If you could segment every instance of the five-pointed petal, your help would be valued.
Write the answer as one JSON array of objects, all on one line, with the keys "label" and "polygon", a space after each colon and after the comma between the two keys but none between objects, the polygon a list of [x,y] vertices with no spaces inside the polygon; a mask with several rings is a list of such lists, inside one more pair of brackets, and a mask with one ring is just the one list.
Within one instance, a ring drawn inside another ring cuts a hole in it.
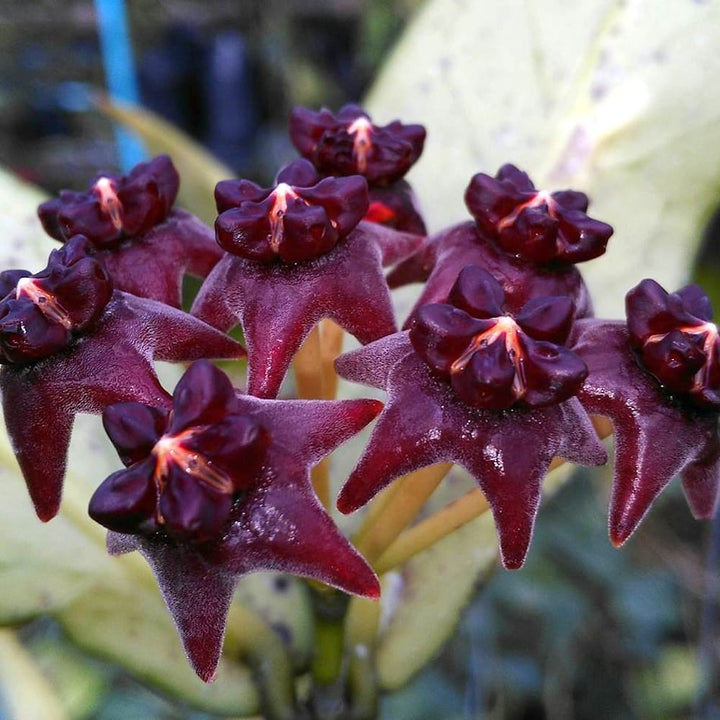
[{"label": "five-pointed petal", "polygon": [[100,413],[108,404],[131,400],[166,406],[170,398],[158,381],[153,365],[154,360],[177,362],[194,360],[200,357],[235,358],[244,356],[244,349],[229,337],[188,314],[159,302],[115,291],[96,324],[67,348],[34,363],[22,365],[4,365],[0,370],[0,388],[6,425],[38,516],[46,522],[58,512],[73,420],[76,413]]},{"label": "five-pointed petal", "polygon": [[349,235],[328,252],[316,258],[293,264],[257,262],[228,254],[217,265],[203,284],[192,308],[193,314],[225,332],[239,323],[244,330],[248,353],[248,392],[259,397],[272,397],[276,395],[293,357],[314,326],[324,317],[331,318],[364,344],[394,332],[396,328],[389,291],[381,267],[393,263],[411,252],[423,240],[418,236],[399,232],[362,221]]},{"label": "five-pointed petal", "polygon": [[379,387],[388,391],[388,402],[378,420],[366,449],[339,496],[338,507],[342,512],[350,512],[360,507],[395,478],[424,466],[449,461],[459,464],[472,474],[491,505],[498,533],[502,560],[506,568],[518,568],[524,563],[540,499],[541,483],[554,456],[560,456],[572,462],[594,465],[606,462],[606,454],[595,433],[589,418],[576,398],[543,408],[490,411],[471,407],[459,400],[448,383],[436,378],[412,347],[406,333],[399,333],[380,340],[343,356],[336,363],[339,374],[347,379]]},{"label": "five-pointed petal", "polygon": [[[199,543],[176,541],[163,531],[135,535],[110,532],[108,538],[109,550],[115,553],[139,550],[151,565],[193,667],[203,680],[212,680],[219,659],[227,614],[233,591],[240,576],[257,570],[274,569],[312,578],[351,593],[373,598],[379,597],[379,583],[373,571],[339,531],[315,495],[310,482],[310,468],[373,419],[383,406],[376,400],[323,401],[297,401],[265,400],[239,394],[230,411],[236,416],[245,416],[263,428],[269,436],[264,462],[251,482],[243,478],[245,488],[232,507],[229,522],[218,539]],[[192,376],[218,374],[218,369],[208,370],[208,364],[195,363],[181,380],[175,392],[176,411],[181,394],[193,393]],[[205,458],[212,464],[212,453]]]},{"label": "five-pointed petal", "polygon": [[641,367],[630,344],[626,323],[584,319],[576,324],[573,349],[587,364],[590,373],[578,395],[587,412],[608,416],[615,427],[615,471],[609,515],[610,540],[617,546],[622,545],[636,529],[656,498],[676,475],[680,474],[687,499],[695,518],[711,518],[716,508],[720,483],[720,440],[717,410],[695,407],[663,390],[657,380]]}]

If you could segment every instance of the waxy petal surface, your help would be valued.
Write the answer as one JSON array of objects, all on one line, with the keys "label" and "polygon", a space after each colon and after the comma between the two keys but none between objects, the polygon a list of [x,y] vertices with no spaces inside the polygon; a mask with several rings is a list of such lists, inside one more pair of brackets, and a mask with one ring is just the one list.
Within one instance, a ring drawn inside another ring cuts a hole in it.
[{"label": "waxy petal surface", "polygon": [[225,335],[188,314],[158,302],[116,291],[99,320],[89,333],[80,337],[67,349],[33,364],[21,366],[4,366],[0,371],[0,388],[7,429],[37,513],[42,520],[50,520],[58,512],[72,422],[76,413],[100,413],[109,404],[126,401],[137,401],[161,407],[168,407],[169,396],[157,381],[152,360],[188,361],[203,357],[233,358],[244,356],[243,347]]},{"label": "waxy petal surface", "polygon": [[422,240],[419,236],[401,233],[362,221],[349,237],[323,256],[297,264],[263,264],[228,255],[221,260],[201,288],[192,308],[193,314],[225,332],[240,323],[244,331],[248,353],[248,392],[259,397],[273,397],[277,394],[293,357],[314,326],[325,317],[331,318],[361,342],[367,343],[396,331],[389,291],[381,269],[384,264],[391,264],[410,253]]},{"label": "waxy petal surface", "polygon": [[589,375],[577,396],[588,412],[610,417],[615,429],[615,470],[609,517],[609,529],[612,542],[619,547],[632,535],[656,498],[676,475],[680,474],[693,514],[697,517],[711,517],[716,509],[720,479],[720,446],[717,411],[695,408],[665,392],[657,381],[640,366],[631,347],[627,326],[622,322],[586,320],[576,324],[572,348],[588,365]]},{"label": "waxy petal surface", "polygon": [[401,342],[384,339],[339,358],[337,364],[338,372],[349,380],[378,382],[380,371],[366,372],[362,365],[373,362],[387,366],[387,404],[379,418],[366,449],[339,496],[338,507],[342,512],[350,512],[360,507],[397,477],[422,467],[441,462],[456,462],[471,473],[491,505],[498,533],[503,564],[508,568],[520,568],[526,556],[538,507],[542,481],[553,457],[560,456],[572,462],[595,465],[604,463],[607,458],[589,419],[576,398],[552,406],[529,410],[487,411],[473,408],[460,401],[448,384],[437,379],[412,348],[404,332],[405,354],[401,350]]}]

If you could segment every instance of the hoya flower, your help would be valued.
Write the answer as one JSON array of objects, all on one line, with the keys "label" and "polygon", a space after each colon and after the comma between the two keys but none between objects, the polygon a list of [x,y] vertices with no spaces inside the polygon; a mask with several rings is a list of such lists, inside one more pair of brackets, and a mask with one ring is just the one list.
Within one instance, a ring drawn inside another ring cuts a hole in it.
[{"label": "hoya flower", "polygon": [[265,398],[276,395],[293,357],[312,329],[323,317],[331,318],[364,344],[396,331],[390,296],[381,267],[408,255],[423,239],[360,220],[367,209],[367,182],[359,176],[320,179],[308,161],[298,160],[279,173],[275,187],[264,189],[247,180],[219,182],[215,195],[220,213],[215,224],[218,242],[228,252],[204,282],[193,305],[191,313],[225,331],[240,323],[245,333],[248,355],[248,393]]},{"label": "hoya flower", "polygon": [[398,121],[382,126],[375,125],[368,114],[358,105],[347,104],[336,115],[326,109],[316,112],[299,107],[291,112],[289,127],[290,138],[301,155],[311,161],[322,176],[362,175],[368,181],[370,205],[365,219],[417,234],[425,234],[425,227],[411,188],[402,178],[419,157],[422,152],[426,134],[423,126],[415,124],[405,125]]},{"label": "hoya flower", "polygon": [[76,412],[100,413],[110,403],[132,400],[164,405],[169,397],[159,383],[153,367],[153,360],[182,361],[206,357],[240,357],[245,353],[241,346],[215,329],[185,313],[164,304],[114,290],[112,280],[96,255],[89,254],[89,240],[77,235],[60,248],[51,252],[47,268],[33,275],[25,271],[7,271],[2,275],[6,291],[14,278],[14,283],[0,303],[0,388],[6,426],[38,516],[46,522],[58,512],[70,433]]},{"label": "hoya flower", "polygon": [[674,476],[680,475],[688,502],[695,518],[711,518],[716,508],[720,478],[720,343],[709,300],[699,287],[691,284],[674,293],[668,293],[655,281],[646,279],[628,293],[626,299],[627,323],[588,320],[577,323],[573,348],[587,364],[590,373],[578,395],[588,412],[609,416],[615,427],[615,470],[609,517],[610,537],[615,546],[623,544],[636,529],[654,501]]},{"label": "hoya flower", "polygon": [[180,308],[183,273],[205,277],[223,254],[215,242],[212,230],[188,212],[173,208],[179,186],[179,176],[169,157],[161,154],[148,163],[139,163],[127,176],[102,175],[92,182],[87,192],[61,191],[59,197],[41,204],[37,211],[44,228],[51,237],[63,242],[79,233],[89,238],[113,279],[116,288],[133,294],[158,300]]},{"label": "hoya flower", "polygon": [[428,280],[415,308],[433,302],[444,301],[451,286],[461,269],[469,264],[481,264],[498,279],[503,287],[508,307],[518,311],[531,297],[566,295],[573,299],[577,318],[592,315],[591,299],[575,263],[602,255],[613,231],[611,225],[587,217],[588,197],[582,193],[569,190],[551,193],[536,190],[528,176],[512,165],[503,165],[495,178],[479,173],[472,178],[465,194],[465,203],[476,221],[461,223],[433,236],[418,250],[389,274],[388,281],[391,287]]},{"label": "hoya flower", "polygon": [[587,373],[584,363],[562,343],[567,339],[573,315],[572,302],[563,297],[530,300],[516,315],[508,312],[503,290],[490,274],[477,266],[464,269],[451,289],[448,304],[430,304],[419,309],[410,332],[396,333],[338,358],[336,365],[342,377],[386,390],[388,398],[368,445],[339,496],[337,506],[343,513],[358,509],[395,478],[427,465],[450,461],[465,467],[473,476],[491,505],[498,533],[502,559],[506,568],[519,568],[524,562],[539,504],[542,481],[554,456],[578,463],[595,465],[607,462],[605,452],[583,407],[575,396]]},{"label": "hoya flower", "polygon": [[112,531],[107,539],[111,553],[139,550],[151,565],[193,667],[204,681],[212,680],[219,659],[229,605],[240,575],[270,568],[312,578],[355,594],[377,599],[381,588],[373,571],[338,530],[314,494],[310,480],[310,468],[375,417],[383,405],[375,400],[325,401],[262,400],[235,392],[227,376],[206,360],[194,363],[176,386],[171,407],[128,403],[109,406],[103,416],[105,427],[125,466],[100,485],[90,501],[89,515]]}]

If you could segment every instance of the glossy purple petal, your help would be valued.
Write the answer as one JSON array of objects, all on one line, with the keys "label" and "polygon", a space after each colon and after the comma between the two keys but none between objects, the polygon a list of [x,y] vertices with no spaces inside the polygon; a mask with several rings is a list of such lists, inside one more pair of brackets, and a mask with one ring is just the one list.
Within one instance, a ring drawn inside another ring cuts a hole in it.
[{"label": "glossy purple petal", "polygon": [[[230,599],[238,578],[252,571],[272,569],[310,577],[348,592],[377,599],[380,590],[376,575],[335,526],[313,492],[309,469],[374,418],[383,406],[375,400],[325,401],[294,401],[262,400],[238,393],[236,405],[227,417],[244,417],[265,428],[270,439],[264,461],[232,505],[229,520],[216,539],[200,537],[199,541],[176,542],[170,529],[132,535],[108,534],[108,548],[115,553],[139,550],[152,567],[192,665],[203,680],[212,680],[218,663]],[[180,513],[203,513],[201,504],[195,503],[197,489],[178,485],[164,506]],[[109,501],[103,488],[117,473],[106,480],[91,501],[91,510],[115,502],[113,486]],[[201,368],[202,374],[213,374],[217,380],[219,371]],[[242,467],[234,467],[230,473],[243,473]],[[213,464],[215,456],[206,454],[206,460]],[[207,444],[201,444],[203,453],[209,451]],[[189,482],[193,474],[187,473],[184,479]],[[209,394],[201,386],[200,395]],[[207,425],[197,432],[208,432]]]},{"label": "glossy purple petal", "polygon": [[224,331],[240,324],[244,330],[248,353],[248,392],[259,397],[272,397],[276,395],[295,354],[312,329],[322,318],[329,317],[364,344],[396,331],[395,321],[389,292],[382,271],[383,264],[389,264],[410,253],[421,241],[420,237],[398,232],[362,221],[349,236],[326,254],[308,261],[291,265],[258,263],[228,254],[215,268],[201,288],[192,309],[193,314]]},{"label": "glossy purple petal", "polygon": [[125,176],[102,175],[94,179],[85,193],[63,190],[59,198],[43,203],[38,209],[38,214],[46,231],[57,240],[64,241],[77,234],[84,234],[99,248],[115,246],[125,238],[140,235],[165,219],[170,212],[179,188],[179,178],[177,172],[168,156],[161,155],[146,163],[140,163]]},{"label": "glossy purple petal", "polygon": [[548,407],[530,410],[486,411],[471,407],[460,401],[448,384],[435,378],[413,349],[404,332],[398,341],[385,338],[338,359],[337,366],[342,376],[355,381],[378,380],[381,374],[378,368],[368,372],[364,367],[370,363],[383,364],[387,375],[388,402],[378,420],[366,449],[339,496],[338,507],[342,512],[350,512],[360,507],[397,477],[424,466],[449,461],[462,465],[471,473],[490,502],[498,531],[503,562],[507,568],[520,567],[524,562],[538,506],[542,480],[554,456],[561,456],[572,462],[595,465],[606,462],[606,454],[599,442],[589,419],[576,398]]},{"label": "glossy purple petal", "polygon": [[347,104],[335,115],[325,108],[318,113],[299,107],[292,111],[289,123],[290,138],[300,154],[309,159],[322,175],[364,175],[371,184],[383,185],[399,180],[417,160],[422,152],[425,138],[425,129],[420,125],[405,125],[396,120],[386,126],[376,126],[360,106]]},{"label": "glossy purple petal", "polygon": [[586,363],[590,372],[578,396],[588,412],[607,416],[612,420],[615,430],[615,471],[610,509],[609,527],[611,540],[617,546],[623,544],[637,528],[653,502],[675,475],[681,475],[694,514],[699,517],[710,517],[716,508],[720,468],[718,456],[718,411],[694,407],[664,391],[656,379],[640,366],[631,346],[629,334],[625,323],[587,320],[577,324],[573,349]]},{"label": "glossy purple petal", "polygon": [[78,233],[87,236],[113,279],[115,288],[138,296],[152,298],[180,308],[183,274],[204,278],[224,253],[216,243],[213,231],[193,215],[181,210],[172,210],[179,182],[176,170],[167,156],[159,156],[148,163],[140,163],[125,177],[106,176],[96,179],[85,194],[62,190],[59,197],[40,205],[38,213],[47,234],[64,243]]},{"label": "glossy purple petal", "polygon": [[589,260],[603,254],[613,230],[610,225],[587,216],[588,199],[584,194],[574,191],[549,192],[536,190],[528,176],[511,165],[504,165],[494,179],[484,173],[477,173],[471,180],[465,194],[465,201],[481,232],[494,239],[507,252],[518,255],[533,263],[543,264],[552,262],[573,263]]},{"label": "glossy purple petal", "polygon": [[158,302],[116,291],[96,324],[65,350],[29,365],[6,365],[0,369],[0,388],[7,429],[38,516],[47,522],[58,510],[71,428],[75,413],[100,413],[108,405],[119,402],[135,401],[164,408],[170,405],[170,398],[158,382],[153,365],[153,360],[188,361],[203,357],[241,357],[245,353],[240,345],[220,332],[188,314]]}]

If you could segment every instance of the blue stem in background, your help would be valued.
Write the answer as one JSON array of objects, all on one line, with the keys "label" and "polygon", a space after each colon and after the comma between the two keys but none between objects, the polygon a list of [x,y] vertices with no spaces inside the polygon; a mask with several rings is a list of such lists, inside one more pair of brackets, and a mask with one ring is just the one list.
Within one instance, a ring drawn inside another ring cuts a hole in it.
[{"label": "blue stem in background", "polygon": [[[139,104],[139,97],[124,0],[94,0],[98,24],[98,30],[108,92],[113,99],[132,104]],[[120,166],[125,173],[146,157],[144,146],[136,136],[123,128],[116,126],[115,130]]]}]

